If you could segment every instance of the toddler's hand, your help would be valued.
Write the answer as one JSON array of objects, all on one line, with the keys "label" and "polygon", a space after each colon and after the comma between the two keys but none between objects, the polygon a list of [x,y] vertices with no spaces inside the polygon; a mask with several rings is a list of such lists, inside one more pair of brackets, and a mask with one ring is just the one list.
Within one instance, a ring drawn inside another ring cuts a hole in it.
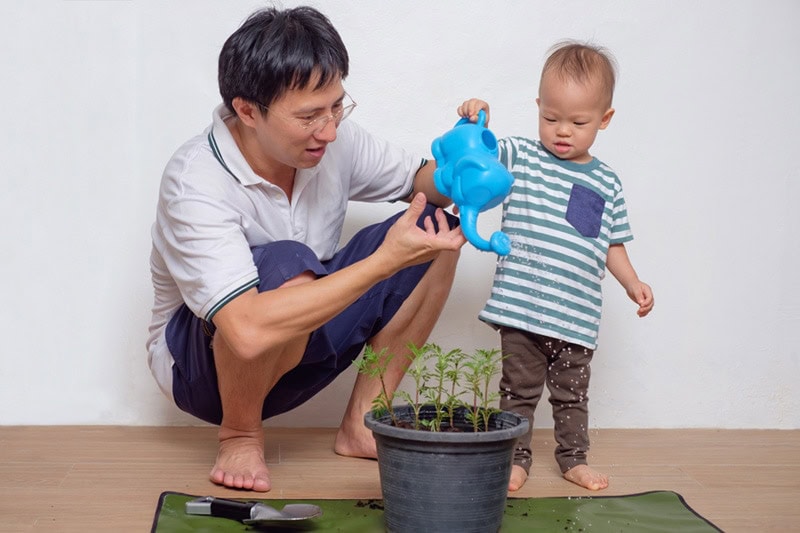
[{"label": "toddler's hand", "polygon": [[483,126],[488,126],[490,114],[489,111],[489,104],[483,100],[472,98],[462,103],[457,109],[457,113],[462,117],[467,118],[472,122],[477,122],[478,118],[478,114],[480,110],[484,110],[486,114],[486,124]]},{"label": "toddler's hand", "polygon": [[651,287],[647,284],[641,281],[628,292],[629,298],[639,305],[637,312],[638,317],[643,317],[649,314],[654,305],[654,298]]}]

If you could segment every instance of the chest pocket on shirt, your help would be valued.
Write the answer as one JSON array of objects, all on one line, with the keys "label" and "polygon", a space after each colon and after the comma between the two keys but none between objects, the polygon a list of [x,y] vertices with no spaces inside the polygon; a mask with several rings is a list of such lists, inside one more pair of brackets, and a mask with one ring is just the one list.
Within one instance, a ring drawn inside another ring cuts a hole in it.
[{"label": "chest pocket on shirt", "polygon": [[605,203],[603,198],[598,194],[590,189],[578,184],[574,184],[571,191],[566,214],[566,220],[583,236],[589,238],[597,238],[599,235]]}]

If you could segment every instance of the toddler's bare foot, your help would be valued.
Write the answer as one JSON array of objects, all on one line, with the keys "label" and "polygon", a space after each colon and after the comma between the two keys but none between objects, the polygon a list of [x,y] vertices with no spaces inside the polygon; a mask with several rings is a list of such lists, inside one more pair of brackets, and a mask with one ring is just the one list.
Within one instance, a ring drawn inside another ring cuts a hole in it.
[{"label": "toddler's bare foot", "polygon": [[219,431],[219,447],[216,462],[210,473],[210,479],[213,483],[231,488],[250,490],[261,492],[266,492],[270,490],[271,486],[268,469],[264,458],[264,441],[263,430],[249,431],[240,431],[222,427]]},{"label": "toddler's bare foot", "polygon": [[563,474],[564,478],[580,486],[590,490],[601,490],[607,488],[609,483],[607,475],[598,472],[586,465],[577,465]]},{"label": "toddler's bare foot", "polygon": [[525,483],[527,479],[528,475],[524,468],[518,465],[512,465],[511,474],[509,484],[509,491],[516,491],[520,489]]},{"label": "toddler's bare foot", "polygon": [[371,431],[363,424],[363,419],[356,420],[350,420],[345,416],[335,438],[334,449],[335,453],[344,456],[373,459],[377,458],[376,444]]}]

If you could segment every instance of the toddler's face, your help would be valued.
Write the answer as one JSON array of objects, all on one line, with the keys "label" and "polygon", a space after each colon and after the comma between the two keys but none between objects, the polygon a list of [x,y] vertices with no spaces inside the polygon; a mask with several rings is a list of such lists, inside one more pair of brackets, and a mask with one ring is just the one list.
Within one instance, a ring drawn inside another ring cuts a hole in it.
[{"label": "toddler's face", "polygon": [[615,110],[607,106],[607,98],[603,95],[598,82],[593,81],[583,84],[579,82],[562,80],[556,75],[546,73],[542,79],[537,102],[539,109],[539,137],[545,148],[558,158],[579,163],[588,163],[593,157],[588,153],[595,140],[598,131],[607,127]]}]

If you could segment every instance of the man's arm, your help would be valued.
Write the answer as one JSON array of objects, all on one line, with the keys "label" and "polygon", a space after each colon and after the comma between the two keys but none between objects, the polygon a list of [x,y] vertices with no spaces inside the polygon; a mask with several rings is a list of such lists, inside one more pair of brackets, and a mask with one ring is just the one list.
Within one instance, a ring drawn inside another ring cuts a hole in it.
[{"label": "man's arm", "polygon": [[446,196],[443,195],[436,189],[433,178],[433,173],[436,168],[436,164],[434,160],[430,160],[420,167],[415,176],[414,182],[413,193],[405,201],[410,201],[420,192],[424,193],[429,203],[444,208],[452,205],[452,200]]},{"label": "man's arm", "polygon": [[311,279],[307,282],[260,293],[253,289],[235,298],[216,313],[213,320],[218,332],[232,350],[242,359],[251,360],[298,337],[307,335],[338,314],[374,285],[404,268],[433,260],[443,251],[457,251],[466,241],[459,228],[450,229],[443,211],[436,214],[439,231],[435,231],[432,220],[425,219],[425,229],[419,228],[416,223],[426,204],[425,195],[416,195],[408,209],[389,230],[381,246],[370,256],[340,271],[318,279]]}]

